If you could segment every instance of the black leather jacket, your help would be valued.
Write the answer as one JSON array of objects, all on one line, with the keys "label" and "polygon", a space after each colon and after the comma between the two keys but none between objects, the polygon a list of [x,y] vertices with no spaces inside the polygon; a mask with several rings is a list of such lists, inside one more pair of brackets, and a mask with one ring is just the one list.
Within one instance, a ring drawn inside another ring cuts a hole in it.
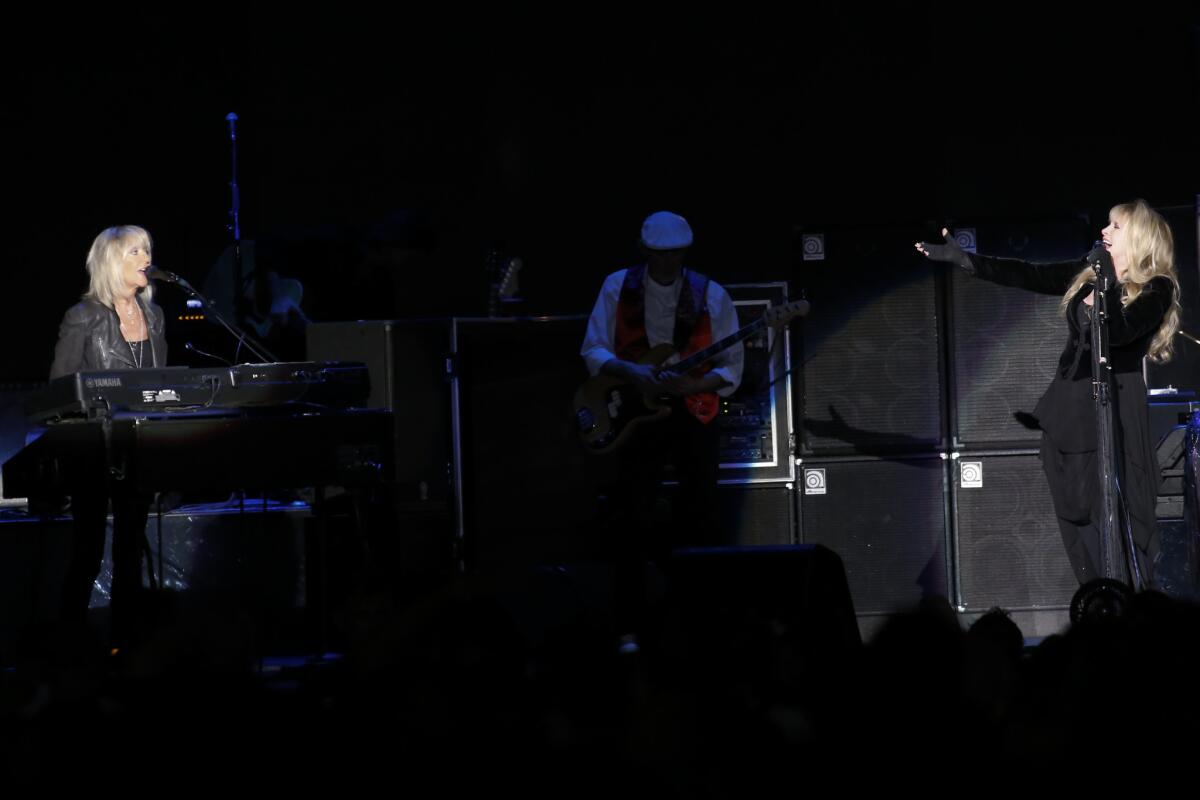
[{"label": "black leather jacket", "polygon": [[[119,318],[115,310],[94,300],[84,299],[66,311],[61,324],[50,374],[51,379],[81,371],[131,369],[136,367],[133,351],[121,333]],[[163,313],[158,306],[137,296],[147,323],[149,335],[149,349],[145,352],[142,364],[144,368],[166,366],[167,353]]]}]

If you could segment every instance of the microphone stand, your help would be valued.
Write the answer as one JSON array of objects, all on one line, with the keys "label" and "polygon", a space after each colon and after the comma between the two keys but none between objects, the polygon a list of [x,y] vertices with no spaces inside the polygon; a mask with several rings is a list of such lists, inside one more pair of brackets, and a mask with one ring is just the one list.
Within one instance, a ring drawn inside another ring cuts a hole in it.
[{"label": "microphone stand", "polygon": [[1183,338],[1188,340],[1200,346],[1200,339],[1186,331],[1182,329],[1178,329],[1176,333]]},{"label": "microphone stand", "polygon": [[244,266],[241,242],[240,219],[240,191],[237,176],[237,145],[236,124],[238,117],[236,113],[231,112],[225,116],[229,129],[231,160],[231,178],[229,183],[231,195],[231,202],[227,227],[233,239],[233,284],[234,288],[233,306],[235,320],[245,319],[247,303],[243,296],[244,282]]},{"label": "microphone stand", "polygon": [[1093,396],[1095,405],[1097,432],[1097,465],[1100,484],[1102,515],[1099,548],[1101,577],[1118,580],[1137,590],[1144,588],[1130,526],[1121,524],[1120,509],[1128,507],[1122,502],[1121,490],[1124,485],[1123,462],[1119,438],[1115,435],[1117,399],[1114,386],[1107,325],[1108,315],[1106,292],[1110,287],[1111,276],[1105,274],[1098,259],[1089,261],[1096,273],[1092,294],[1093,300],[1090,314]]},{"label": "microphone stand", "polygon": [[239,346],[244,345],[265,363],[278,362],[279,360],[269,349],[232,323],[225,319],[204,296],[183,278],[173,273],[155,267],[151,273],[151,277],[169,283],[177,285],[190,296],[198,300],[204,308],[207,315],[214,319],[239,341]]}]

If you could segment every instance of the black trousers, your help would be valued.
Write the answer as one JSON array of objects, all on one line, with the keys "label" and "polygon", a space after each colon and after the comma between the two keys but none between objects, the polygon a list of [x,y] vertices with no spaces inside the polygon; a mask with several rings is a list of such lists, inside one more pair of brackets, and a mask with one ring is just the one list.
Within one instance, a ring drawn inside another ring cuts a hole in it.
[{"label": "black trousers", "polygon": [[[618,477],[613,497],[613,514],[606,528],[615,571],[614,600],[618,625],[631,630],[640,626],[646,607],[645,569],[648,561],[666,569],[672,549],[693,546],[715,546],[722,543],[717,494],[719,459],[719,429],[714,423],[703,424],[679,404],[665,420],[644,424],[634,434],[634,438],[618,455]],[[665,478],[678,482],[672,502],[666,503]]]},{"label": "black trousers", "polygon": [[[1058,450],[1047,436],[1043,435],[1040,456],[1053,501],[1062,539],[1076,577],[1080,585],[1101,576],[1100,535],[1103,513],[1096,451],[1077,453],[1064,453]],[[1135,552],[1145,585],[1154,587],[1154,573],[1160,551],[1160,538],[1155,511],[1157,488],[1156,476],[1147,475],[1143,466],[1125,458],[1121,499],[1129,518]]]},{"label": "black trousers", "polygon": [[136,631],[139,600],[142,594],[142,573],[144,544],[150,497],[118,488],[110,492],[90,488],[77,491],[70,497],[73,522],[72,550],[60,597],[60,616],[65,620],[82,621],[86,616],[94,583],[100,572],[103,559],[109,505],[111,500],[113,518],[111,616],[113,645],[128,644]]}]

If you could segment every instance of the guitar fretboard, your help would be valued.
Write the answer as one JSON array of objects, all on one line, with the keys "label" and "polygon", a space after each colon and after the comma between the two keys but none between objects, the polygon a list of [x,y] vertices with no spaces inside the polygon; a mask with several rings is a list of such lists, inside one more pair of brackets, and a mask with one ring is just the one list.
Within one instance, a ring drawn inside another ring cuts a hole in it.
[{"label": "guitar fretboard", "polygon": [[730,347],[757,333],[767,325],[767,317],[763,316],[732,334],[720,340],[667,368],[669,371],[681,374],[691,371]]}]

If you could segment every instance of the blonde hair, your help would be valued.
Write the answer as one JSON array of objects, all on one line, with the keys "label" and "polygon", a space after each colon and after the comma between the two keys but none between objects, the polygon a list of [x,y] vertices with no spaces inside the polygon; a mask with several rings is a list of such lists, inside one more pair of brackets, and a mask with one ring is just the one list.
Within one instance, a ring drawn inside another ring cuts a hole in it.
[{"label": "blonde hair", "polygon": [[[1109,215],[1124,227],[1128,265],[1121,297],[1122,306],[1127,306],[1138,297],[1146,285],[1155,277],[1166,277],[1171,281],[1173,290],[1172,301],[1148,348],[1147,357],[1154,363],[1166,363],[1173,355],[1174,337],[1179,327],[1181,314],[1180,289],[1173,258],[1174,248],[1172,231],[1166,221],[1143,200],[1138,199],[1132,202],[1115,205]],[[1092,268],[1086,265],[1076,276],[1060,303],[1060,311],[1065,314],[1072,298],[1094,275]]]},{"label": "blonde hair", "polygon": [[[138,247],[150,253],[152,245],[149,233],[138,225],[113,226],[104,230],[94,239],[87,256],[86,267],[89,277],[89,287],[84,297],[101,303],[111,308],[114,304],[114,298],[125,290],[123,279],[123,258],[132,247]],[[138,290],[147,302],[152,298],[152,288],[150,284]]]}]

